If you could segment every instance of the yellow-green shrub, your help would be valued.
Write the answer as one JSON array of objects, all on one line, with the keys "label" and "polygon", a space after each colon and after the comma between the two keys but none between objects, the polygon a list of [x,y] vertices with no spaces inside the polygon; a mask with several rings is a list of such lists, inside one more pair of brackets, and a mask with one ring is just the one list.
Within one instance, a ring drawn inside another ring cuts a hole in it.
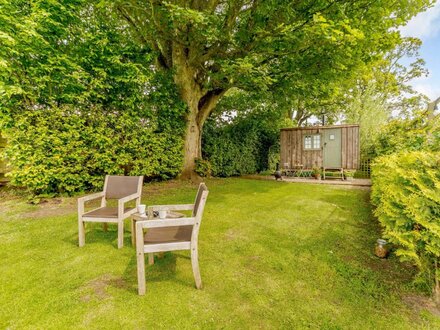
[{"label": "yellow-green shrub", "polygon": [[[410,152],[400,152],[387,156],[379,157],[372,166],[372,202],[377,207],[374,212],[383,227],[385,237],[397,246],[396,254],[403,260],[413,262],[419,269],[421,274],[434,274],[434,276],[428,276],[433,283],[435,279],[439,279],[440,275],[437,266],[440,256],[440,152],[414,151]],[[440,293],[438,285],[435,292]]]},{"label": "yellow-green shrub", "polygon": [[156,129],[157,125],[152,125],[135,111],[106,112],[95,109],[89,112],[54,109],[27,111],[15,116],[14,125],[5,131],[8,143],[5,153],[12,169],[8,174],[12,185],[26,188],[34,194],[68,193],[98,188],[102,185],[104,174],[144,175],[148,179],[158,178],[163,179],[174,177],[179,173],[182,163],[182,134],[176,134],[176,130],[165,130],[159,133]]}]

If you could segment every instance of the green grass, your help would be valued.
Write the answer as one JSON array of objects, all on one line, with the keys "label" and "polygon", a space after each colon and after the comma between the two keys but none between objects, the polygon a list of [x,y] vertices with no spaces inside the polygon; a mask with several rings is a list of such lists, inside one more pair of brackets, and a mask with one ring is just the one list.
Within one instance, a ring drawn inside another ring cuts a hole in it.
[{"label": "green grass", "polygon": [[[77,248],[77,230],[75,198],[57,199],[41,205],[29,205],[20,197],[13,198],[6,193],[0,195],[0,329],[79,329],[224,328],[231,329],[254,328],[389,329],[439,328],[440,322],[426,310],[415,310],[404,302],[404,296],[415,294],[410,284],[414,272],[394,259],[380,260],[371,255],[375,240],[381,235],[371,215],[368,191],[328,186],[286,183],[262,180],[225,179],[207,181],[210,191],[200,233],[200,265],[204,290],[194,289],[189,253],[183,252],[168,253],[153,266],[146,266],[147,295],[137,296],[136,255],[130,244],[130,234],[127,229],[124,249],[117,250],[115,227],[104,233],[97,223],[87,226],[86,247]],[[192,202],[196,187],[177,183],[145,185],[143,201],[148,204],[161,203]]]}]

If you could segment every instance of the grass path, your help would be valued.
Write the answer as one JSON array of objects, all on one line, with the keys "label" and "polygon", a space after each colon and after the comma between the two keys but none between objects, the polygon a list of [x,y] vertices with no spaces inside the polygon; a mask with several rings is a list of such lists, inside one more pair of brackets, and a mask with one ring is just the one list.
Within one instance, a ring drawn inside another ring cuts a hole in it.
[{"label": "grass path", "polygon": [[[98,224],[87,225],[86,247],[77,248],[77,224],[74,198],[66,198],[35,206],[26,204],[24,200],[3,194],[0,204],[0,329],[122,329],[181,328],[192,329],[301,328],[324,329],[395,329],[440,328],[440,321],[428,312],[415,310],[404,303],[402,297],[413,293],[410,286],[412,270],[404,267],[394,258],[379,260],[371,254],[379,232],[370,211],[368,191],[337,187],[238,179],[214,179],[207,182],[210,192],[200,233],[200,264],[204,290],[194,290],[189,254],[185,252],[168,253],[152,267],[147,267],[147,294],[143,297],[137,296],[135,252],[130,243],[130,234],[127,229],[124,249],[116,249],[116,227],[105,233]],[[143,203],[191,203],[196,187],[172,183],[145,185]]]}]

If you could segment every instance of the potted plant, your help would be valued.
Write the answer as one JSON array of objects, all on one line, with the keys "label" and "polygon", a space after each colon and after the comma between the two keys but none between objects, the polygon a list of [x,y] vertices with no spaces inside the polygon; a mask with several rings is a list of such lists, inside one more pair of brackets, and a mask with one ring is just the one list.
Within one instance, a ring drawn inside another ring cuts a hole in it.
[{"label": "potted plant", "polygon": [[321,179],[322,171],[319,167],[313,167],[312,172],[313,177],[318,180],[320,180]]},{"label": "potted plant", "polygon": [[344,170],[344,175],[345,179],[349,181],[353,180],[354,174],[355,172],[350,170],[346,170],[345,172]]}]

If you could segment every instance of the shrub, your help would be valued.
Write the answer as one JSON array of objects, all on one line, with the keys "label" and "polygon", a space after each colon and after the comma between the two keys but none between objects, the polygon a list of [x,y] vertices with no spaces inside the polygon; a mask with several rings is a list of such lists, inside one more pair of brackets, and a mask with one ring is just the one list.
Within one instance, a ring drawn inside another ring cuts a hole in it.
[{"label": "shrub", "polygon": [[345,170],[344,173],[345,178],[353,178],[355,174],[355,171],[351,170]]},{"label": "shrub", "polygon": [[254,173],[258,170],[258,145],[259,141],[257,132],[252,129],[235,129],[234,125],[219,128],[208,124],[205,129],[203,137],[203,152],[204,158],[209,160],[212,165],[212,175],[219,177],[226,177]]},{"label": "shrub", "polygon": [[7,174],[11,179],[11,185],[25,187],[34,194],[66,193],[71,194],[77,191],[100,188],[105,174],[143,175],[148,179],[158,178],[165,179],[174,177],[179,173],[182,162],[182,137],[171,131],[155,132],[147,120],[134,112],[106,112],[97,110],[86,112],[74,111],[63,109],[44,109],[46,110],[27,111],[15,116],[14,126],[5,131],[8,142],[5,154],[12,165],[11,172]]},{"label": "shrub", "polygon": [[236,117],[229,117],[221,112],[216,113],[208,120],[204,126],[202,149],[203,154],[203,158],[209,160],[212,166],[212,174],[215,176],[226,177],[259,172],[270,169],[274,171],[279,160],[279,129],[283,126],[283,122],[277,114],[266,112],[254,112],[237,114]]},{"label": "shrub", "polygon": [[425,112],[421,113],[417,113],[413,118],[401,119],[394,119],[382,128],[374,146],[374,152],[372,152],[372,156],[380,156],[402,151],[416,151],[425,150],[440,151],[440,117],[429,119],[427,114]]},{"label": "shrub", "polygon": [[196,167],[195,171],[199,176],[204,177],[210,177],[212,172],[212,167],[210,162],[206,160],[198,158],[194,161],[196,162]]},{"label": "shrub", "polygon": [[372,179],[373,183],[372,194],[372,202],[377,207],[374,212],[383,227],[386,238],[397,246],[396,254],[404,261],[409,261],[415,264],[420,270],[419,274],[430,279],[431,284],[435,283],[435,294],[440,298],[440,287],[438,281],[440,277],[440,272],[438,268],[438,263],[440,255],[440,152],[414,151],[410,152],[402,152],[378,158],[373,164]]}]

